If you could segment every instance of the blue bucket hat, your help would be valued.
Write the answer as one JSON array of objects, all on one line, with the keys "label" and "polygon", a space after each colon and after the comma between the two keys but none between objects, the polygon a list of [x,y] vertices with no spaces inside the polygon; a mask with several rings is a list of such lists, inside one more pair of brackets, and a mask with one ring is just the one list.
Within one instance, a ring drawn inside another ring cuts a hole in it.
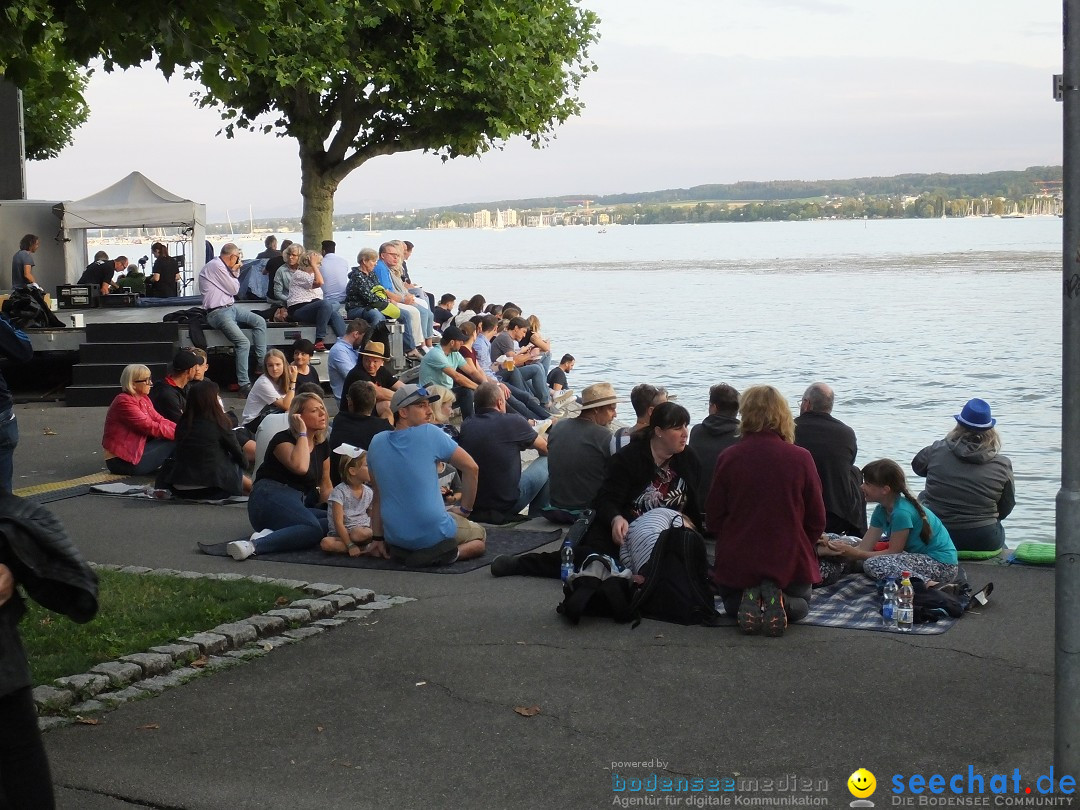
[{"label": "blue bucket hat", "polygon": [[984,400],[976,398],[968,401],[963,408],[960,414],[954,416],[957,423],[973,430],[979,431],[993,428],[996,424],[996,419],[992,417],[990,406]]}]

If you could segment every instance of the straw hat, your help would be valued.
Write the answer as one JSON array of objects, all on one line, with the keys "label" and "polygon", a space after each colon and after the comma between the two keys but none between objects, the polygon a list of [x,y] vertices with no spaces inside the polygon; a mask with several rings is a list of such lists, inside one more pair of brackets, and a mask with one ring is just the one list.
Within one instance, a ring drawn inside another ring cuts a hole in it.
[{"label": "straw hat", "polygon": [[604,382],[594,384],[583,389],[581,397],[581,410],[586,410],[604,406],[617,404],[617,397],[613,387],[610,383]]}]

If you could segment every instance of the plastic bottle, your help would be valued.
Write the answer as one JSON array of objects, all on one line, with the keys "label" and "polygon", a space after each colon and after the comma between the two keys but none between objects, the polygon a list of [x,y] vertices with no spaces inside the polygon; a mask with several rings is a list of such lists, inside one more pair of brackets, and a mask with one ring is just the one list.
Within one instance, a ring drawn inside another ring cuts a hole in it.
[{"label": "plastic bottle", "polygon": [[560,573],[562,581],[566,582],[571,574],[575,572],[574,557],[574,551],[571,539],[569,533],[561,548],[560,554],[561,564]]},{"label": "plastic bottle", "polygon": [[888,630],[896,630],[898,626],[897,618],[898,596],[898,587],[895,578],[889,577],[885,583],[883,593],[882,616],[882,627]]},{"label": "plastic bottle", "polygon": [[898,594],[896,618],[898,629],[903,632],[911,632],[913,625],[914,590],[910,580],[910,572],[903,570]]}]

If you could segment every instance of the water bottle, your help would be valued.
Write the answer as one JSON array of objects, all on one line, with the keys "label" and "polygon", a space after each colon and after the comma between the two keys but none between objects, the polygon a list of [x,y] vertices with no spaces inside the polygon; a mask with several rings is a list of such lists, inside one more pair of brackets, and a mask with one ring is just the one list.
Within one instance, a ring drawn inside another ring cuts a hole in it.
[{"label": "water bottle", "polygon": [[567,581],[570,575],[574,573],[575,569],[574,558],[574,550],[571,538],[569,534],[564,541],[560,553],[561,564],[560,571],[560,575],[563,582]]},{"label": "water bottle", "polygon": [[914,592],[910,579],[910,572],[903,570],[898,595],[896,617],[898,629],[903,632],[910,632],[913,626]]},{"label": "water bottle", "polygon": [[883,592],[882,615],[882,625],[885,630],[896,630],[898,626],[897,618],[898,588],[895,578],[891,577],[886,580]]}]

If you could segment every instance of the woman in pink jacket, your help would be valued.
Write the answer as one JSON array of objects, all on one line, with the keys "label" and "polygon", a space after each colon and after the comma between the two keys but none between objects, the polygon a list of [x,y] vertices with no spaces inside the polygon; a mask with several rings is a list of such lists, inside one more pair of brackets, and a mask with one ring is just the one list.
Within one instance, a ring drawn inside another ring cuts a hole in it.
[{"label": "woman in pink jacket", "polygon": [[118,394],[109,407],[106,417],[102,445],[105,451],[106,465],[110,472],[121,475],[149,475],[159,469],[174,449],[175,423],[160,415],[154,408],[149,396],[152,385],[150,370],[145,365],[134,364],[126,366],[121,376],[122,393]]}]

